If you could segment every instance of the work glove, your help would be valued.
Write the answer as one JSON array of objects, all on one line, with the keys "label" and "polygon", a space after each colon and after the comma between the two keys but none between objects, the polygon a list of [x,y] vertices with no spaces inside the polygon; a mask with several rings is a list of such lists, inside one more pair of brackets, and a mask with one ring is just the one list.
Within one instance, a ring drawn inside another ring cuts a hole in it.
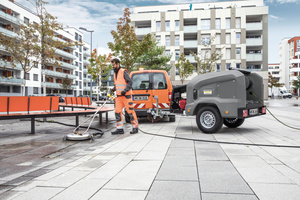
[{"label": "work glove", "polygon": [[122,91],[121,94],[121,96],[125,96],[126,92],[124,91]]}]

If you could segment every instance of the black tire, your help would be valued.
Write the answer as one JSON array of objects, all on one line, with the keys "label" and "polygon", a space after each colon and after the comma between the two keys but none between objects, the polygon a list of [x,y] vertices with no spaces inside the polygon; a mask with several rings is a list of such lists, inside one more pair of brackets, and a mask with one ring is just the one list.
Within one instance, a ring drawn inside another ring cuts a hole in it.
[{"label": "black tire", "polygon": [[243,124],[243,123],[245,119],[231,118],[224,118],[224,122],[223,120],[224,125],[225,125],[230,128],[236,128]]},{"label": "black tire", "polygon": [[283,96],[283,99],[286,99],[286,96]]},{"label": "black tire", "polygon": [[176,119],[175,115],[171,115],[170,117],[169,115],[169,121],[171,122],[175,122],[176,120]]},{"label": "black tire", "polygon": [[129,114],[126,112],[126,109],[125,112],[125,119],[126,123],[131,123]]},{"label": "black tire", "polygon": [[217,108],[213,107],[202,107],[198,112],[196,116],[196,120],[198,128],[203,132],[206,133],[214,133],[220,130],[223,124],[223,120]]}]

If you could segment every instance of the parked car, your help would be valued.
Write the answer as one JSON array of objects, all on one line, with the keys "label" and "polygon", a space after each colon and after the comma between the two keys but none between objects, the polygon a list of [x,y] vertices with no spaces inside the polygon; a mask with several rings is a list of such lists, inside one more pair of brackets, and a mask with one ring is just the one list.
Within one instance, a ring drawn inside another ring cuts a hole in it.
[{"label": "parked car", "polygon": [[59,102],[65,102],[64,99],[65,98],[57,94],[48,94],[45,96],[58,96],[59,98]]}]

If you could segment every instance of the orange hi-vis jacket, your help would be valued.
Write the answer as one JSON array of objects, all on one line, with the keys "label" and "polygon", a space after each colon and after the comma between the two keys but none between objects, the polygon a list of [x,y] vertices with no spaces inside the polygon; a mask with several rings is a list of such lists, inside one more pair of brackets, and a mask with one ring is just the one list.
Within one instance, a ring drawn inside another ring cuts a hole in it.
[{"label": "orange hi-vis jacket", "polygon": [[[127,71],[126,69],[120,68],[118,72],[117,77],[116,76],[115,72],[114,74],[114,79],[115,87],[117,95],[118,95],[123,91],[124,91],[127,85],[127,83],[124,77],[124,73],[125,69]],[[130,89],[131,90],[127,91],[125,95],[132,95],[132,90]]]}]

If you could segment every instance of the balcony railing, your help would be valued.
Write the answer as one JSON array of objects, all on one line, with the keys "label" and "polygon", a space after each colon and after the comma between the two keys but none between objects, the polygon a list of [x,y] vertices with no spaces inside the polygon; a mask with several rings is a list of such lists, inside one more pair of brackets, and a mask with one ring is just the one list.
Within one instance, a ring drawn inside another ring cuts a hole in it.
[{"label": "balcony railing", "polygon": [[[51,88],[55,88],[62,89],[62,84],[61,83],[57,83],[47,82],[45,83],[46,87]],[[77,87],[72,85],[71,88],[73,89]],[[41,86],[43,86],[43,82],[41,82]]]},{"label": "balcony railing", "polygon": [[193,25],[195,26],[184,26],[184,32],[187,33],[196,33],[197,31],[197,25]]},{"label": "balcony railing", "polygon": [[295,64],[300,63],[300,59],[291,59],[291,64]]},{"label": "balcony railing", "polygon": [[89,51],[83,51],[83,55],[88,57],[92,56],[91,55]]},{"label": "balcony railing", "polygon": [[2,67],[8,69],[17,69],[21,70],[22,68],[20,64],[16,64],[16,67],[13,67],[10,62],[6,62],[2,60],[0,60],[0,67]]},{"label": "balcony railing", "polygon": [[197,47],[197,40],[188,40],[184,41],[184,47],[186,48]]},{"label": "balcony railing", "polygon": [[87,60],[83,60],[83,64],[88,65],[90,65],[90,62]]},{"label": "balcony railing", "polygon": [[55,52],[56,53],[63,56],[69,58],[74,59],[78,58],[76,56],[72,54],[59,49],[56,49]]},{"label": "balcony railing", "polygon": [[0,17],[1,17],[7,20],[16,24],[19,24],[20,22],[20,20],[19,19],[4,12],[0,11]]},{"label": "balcony railing", "polygon": [[197,61],[195,59],[194,56],[187,55],[184,57],[188,60],[189,60],[190,63],[193,63]]},{"label": "balcony railing", "polygon": [[146,27],[148,28],[135,28],[135,31],[136,35],[148,35],[146,34],[151,33],[151,27]]},{"label": "balcony railing", "polygon": [[246,60],[247,62],[256,61],[262,61],[262,54],[246,54]]},{"label": "balcony railing", "polygon": [[251,23],[246,23],[246,29],[247,31],[256,30],[262,30],[262,22],[253,22]]},{"label": "balcony railing", "polygon": [[89,78],[83,78],[83,81],[86,82],[90,82],[91,79]]},{"label": "balcony railing", "polygon": [[10,78],[6,78],[0,77],[0,83],[3,84],[19,85],[22,85],[23,83],[23,79]]},{"label": "balcony railing", "polygon": [[77,66],[64,62],[59,62],[60,65],[64,67],[73,69],[77,69]]},{"label": "balcony railing", "polygon": [[250,39],[246,39],[246,45],[249,46],[261,46],[262,44],[262,38],[248,38]]},{"label": "balcony railing", "polygon": [[83,90],[88,91],[90,91],[90,87],[83,87]]},{"label": "balcony railing", "polygon": [[6,35],[13,37],[16,37],[17,35],[17,33],[15,33],[7,29],[5,29],[1,27],[0,28],[0,32],[1,32]]},{"label": "balcony railing", "polygon": [[64,73],[50,70],[45,70],[45,74],[48,75],[57,77],[66,78],[64,77],[68,76],[68,78],[72,79],[76,79],[77,77],[75,75],[71,74]]}]

